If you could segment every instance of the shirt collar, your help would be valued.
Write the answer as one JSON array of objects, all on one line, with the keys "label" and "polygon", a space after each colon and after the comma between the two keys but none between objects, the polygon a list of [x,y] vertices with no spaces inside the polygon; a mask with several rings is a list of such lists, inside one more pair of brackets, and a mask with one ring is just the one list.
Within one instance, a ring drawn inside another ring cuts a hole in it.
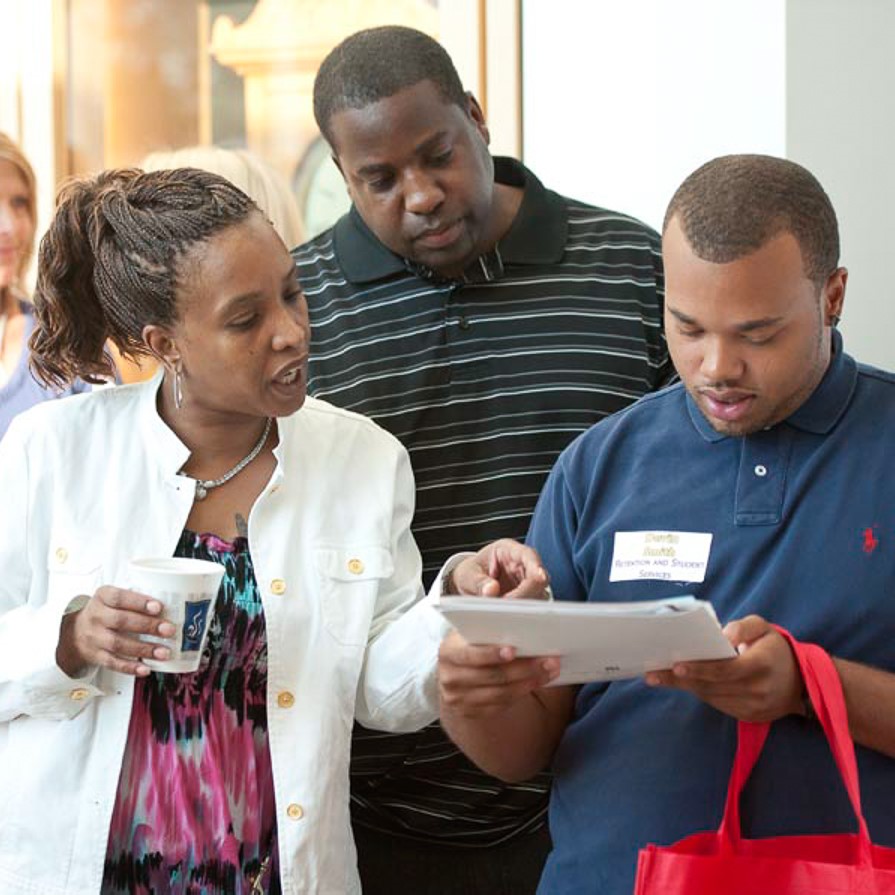
[{"label": "shirt collar", "polygon": [[[495,182],[524,188],[523,198],[512,225],[507,233],[499,242],[495,253],[500,264],[543,264],[558,263],[564,253],[568,229],[567,211],[563,199],[555,192],[545,189],[539,180],[521,163],[511,158],[494,157]],[[336,223],[333,232],[334,249],[338,262],[348,281],[357,284],[373,282],[408,270],[407,262],[384,246],[367,226],[353,205],[349,212]],[[494,266],[491,262],[481,263],[487,255],[471,264],[469,280],[482,280],[478,271]]]},{"label": "shirt collar", "polygon": [[[807,432],[822,435],[831,431],[845,413],[855,390],[858,372],[856,360],[843,351],[843,341],[840,332],[834,329],[832,333],[832,354],[830,364],[821,381],[806,401],[787,418],[784,423]],[[713,429],[689,394],[686,398],[687,407],[692,424],[707,442],[716,442],[728,437]]]}]

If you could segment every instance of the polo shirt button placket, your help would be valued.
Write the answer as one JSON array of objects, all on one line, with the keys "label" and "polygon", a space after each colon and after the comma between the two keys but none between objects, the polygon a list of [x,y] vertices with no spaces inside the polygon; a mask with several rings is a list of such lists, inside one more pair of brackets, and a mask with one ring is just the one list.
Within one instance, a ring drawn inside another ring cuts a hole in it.
[{"label": "polo shirt button placket", "polygon": [[777,525],[781,522],[785,495],[786,473],[791,453],[792,435],[785,427],[780,426],[754,433],[742,438],[735,501],[735,521],[737,525]]}]

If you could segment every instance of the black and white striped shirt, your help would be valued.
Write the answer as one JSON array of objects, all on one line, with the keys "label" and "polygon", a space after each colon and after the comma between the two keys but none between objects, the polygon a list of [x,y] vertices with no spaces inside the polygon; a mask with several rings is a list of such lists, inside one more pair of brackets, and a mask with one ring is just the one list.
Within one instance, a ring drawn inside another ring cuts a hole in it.
[{"label": "black and white striped shirt", "polygon": [[[578,433],[665,383],[671,370],[661,326],[663,283],[658,235],[629,216],[571,201],[547,189],[519,162],[497,158],[495,179],[526,189],[514,224],[495,250],[471,266],[461,280],[446,280],[407,263],[380,244],[353,209],[332,228],[293,252],[310,311],[312,330],[309,393],[371,417],[401,440],[410,454],[418,488],[413,531],[422,553],[427,586],[449,555],[504,537],[523,538],[541,486],[559,453]],[[524,785],[506,786],[479,772],[456,751],[436,725],[416,735],[398,736],[356,730],[352,760],[352,804],[354,821],[380,830],[466,844],[488,846],[542,823],[549,780],[546,774]]]}]

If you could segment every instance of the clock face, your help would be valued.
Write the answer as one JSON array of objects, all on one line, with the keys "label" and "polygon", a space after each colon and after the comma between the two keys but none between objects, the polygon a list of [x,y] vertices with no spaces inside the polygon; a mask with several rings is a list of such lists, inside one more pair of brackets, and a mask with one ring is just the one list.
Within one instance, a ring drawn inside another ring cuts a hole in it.
[{"label": "clock face", "polygon": [[303,223],[305,238],[310,239],[331,226],[350,209],[351,202],[342,176],[332,159],[329,147],[323,138],[318,136],[311,144],[300,162],[295,176],[294,187]]}]

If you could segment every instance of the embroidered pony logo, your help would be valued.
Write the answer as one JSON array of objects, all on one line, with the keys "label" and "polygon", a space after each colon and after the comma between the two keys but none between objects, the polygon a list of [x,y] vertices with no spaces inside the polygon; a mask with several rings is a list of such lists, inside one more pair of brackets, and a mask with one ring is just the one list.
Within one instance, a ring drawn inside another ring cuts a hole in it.
[{"label": "embroidered pony logo", "polygon": [[863,532],[863,551],[868,554],[871,554],[877,547],[880,544],[874,533],[874,527],[867,527]]}]

